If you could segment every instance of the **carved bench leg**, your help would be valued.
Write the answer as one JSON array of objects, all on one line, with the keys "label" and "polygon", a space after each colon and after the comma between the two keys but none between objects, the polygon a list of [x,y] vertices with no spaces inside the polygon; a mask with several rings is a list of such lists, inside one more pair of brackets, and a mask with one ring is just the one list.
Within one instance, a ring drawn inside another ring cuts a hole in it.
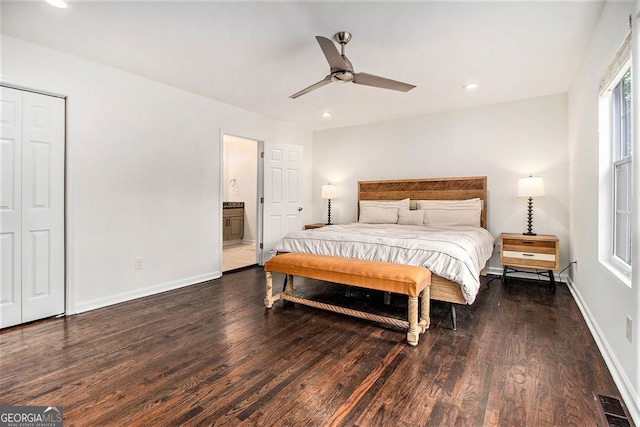
[{"label": "carved bench leg", "polygon": [[273,279],[272,272],[268,271],[265,274],[265,294],[264,303],[267,308],[272,308],[273,303],[281,299],[280,294],[281,293],[277,293],[274,297],[273,292]]},{"label": "carved bench leg", "polygon": [[284,292],[286,294],[290,296],[292,296],[294,295],[293,284],[293,275],[287,275],[287,279],[286,288]]},{"label": "carved bench leg", "polygon": [[266,292],[265,296],[264,303],[267,308],[271,308],[273,304],[274,300],[273,295],[273,284],[272,273],[270,272],[266,272],[265,287]]},{"label": "carved bench leg", "polygon": [[421,310],[419,326],[422,328],[422,332],[425,332],[430,326],[430,287],[428,286],[420,293],[421,303]]},{"label": "carved bench leg", "polygon": [[418,297],[408,297],[408,309],[409,325],[409,329],[407,333],[407,340],[409,345],[416,346],[418,343],[420,330],[418,328]]}]

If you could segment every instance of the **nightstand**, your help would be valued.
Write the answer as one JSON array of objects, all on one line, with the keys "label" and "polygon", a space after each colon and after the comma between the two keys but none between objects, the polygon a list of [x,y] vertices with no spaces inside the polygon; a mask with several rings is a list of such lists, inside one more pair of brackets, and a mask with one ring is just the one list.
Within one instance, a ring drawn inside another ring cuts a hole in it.
[{"label": "nightstand", "polygon": [[553,271],[559,269],[559,241],[557,237],[553,235],[527,235],[512,233],[502,233],[500,236],[500,261],[504,268],[503,271],[502,282],[504,283],[509,272],[527,272],[516,269],[518,268],[539,269],[547,270],[546,272],[537,274],[548,275],[554,293],[556,286]]},{"label": "nightstand", "polygon": [[304,227],[305,230],[312,229],[321,228],[327,225],[328,224],[320,223],[314,223],[312,224],[306,224]]}]

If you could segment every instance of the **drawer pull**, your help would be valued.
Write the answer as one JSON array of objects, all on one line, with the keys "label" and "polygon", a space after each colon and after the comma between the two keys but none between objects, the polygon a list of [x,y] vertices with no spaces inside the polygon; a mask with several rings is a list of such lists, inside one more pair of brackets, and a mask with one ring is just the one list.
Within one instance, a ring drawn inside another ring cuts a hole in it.
[{"label": "drawer pull", "polygon": [[523,256],[533,257],[535,256],[534,254],[526,253],[522,253]]},{"label": "drawer pull", "polygon": [[534,242],[532,241],[524,241],[521,243],[526,244],[534,244]]}]

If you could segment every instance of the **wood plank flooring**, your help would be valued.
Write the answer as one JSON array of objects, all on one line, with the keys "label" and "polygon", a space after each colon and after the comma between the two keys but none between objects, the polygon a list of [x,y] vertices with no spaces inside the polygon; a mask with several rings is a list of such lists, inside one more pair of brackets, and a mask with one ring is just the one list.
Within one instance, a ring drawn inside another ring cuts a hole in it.
[{"label": "wood plank flooring", "polygon": [[[447,304],[432,303],[432,328],[421,336],[417,348],[406,345],[406,331],[279,301],[270,311],[263,308],[264,274],[260,267],[229,274],[220,279],[62,319],[52,319],[0,331],[0,405],[63,405],[65,426],[175,426],[180,425],[287,426],[604,426],[594,394],[620,395],[566,285],[560,283],[555,294],[535,282],[513,280],[502,286],[498,280],[482,290],[475,305],[458,308],[458,331],[451,330]],[[384,306],[382,294],[356,290],[348,303],[358,300],[354,307],[405,317],[406,300],[394,294],[390,306]],[[345,304],[344,287],[298,278],[295,286],[306,296]],[[277,274],[273,283],[283,283]]]}]

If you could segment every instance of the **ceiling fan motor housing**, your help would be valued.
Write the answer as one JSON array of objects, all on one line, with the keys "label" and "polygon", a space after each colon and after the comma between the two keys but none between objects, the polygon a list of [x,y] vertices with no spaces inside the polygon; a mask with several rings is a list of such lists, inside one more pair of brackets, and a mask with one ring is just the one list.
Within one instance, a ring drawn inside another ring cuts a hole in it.
[{"label": "ceiling fan motor housing", "polygon": [[346,70],[342,71],[340,71],[332,73],[331,76],[331,80],[335,82],[349,82],[353,80],[355,76],[353,72]]}]

